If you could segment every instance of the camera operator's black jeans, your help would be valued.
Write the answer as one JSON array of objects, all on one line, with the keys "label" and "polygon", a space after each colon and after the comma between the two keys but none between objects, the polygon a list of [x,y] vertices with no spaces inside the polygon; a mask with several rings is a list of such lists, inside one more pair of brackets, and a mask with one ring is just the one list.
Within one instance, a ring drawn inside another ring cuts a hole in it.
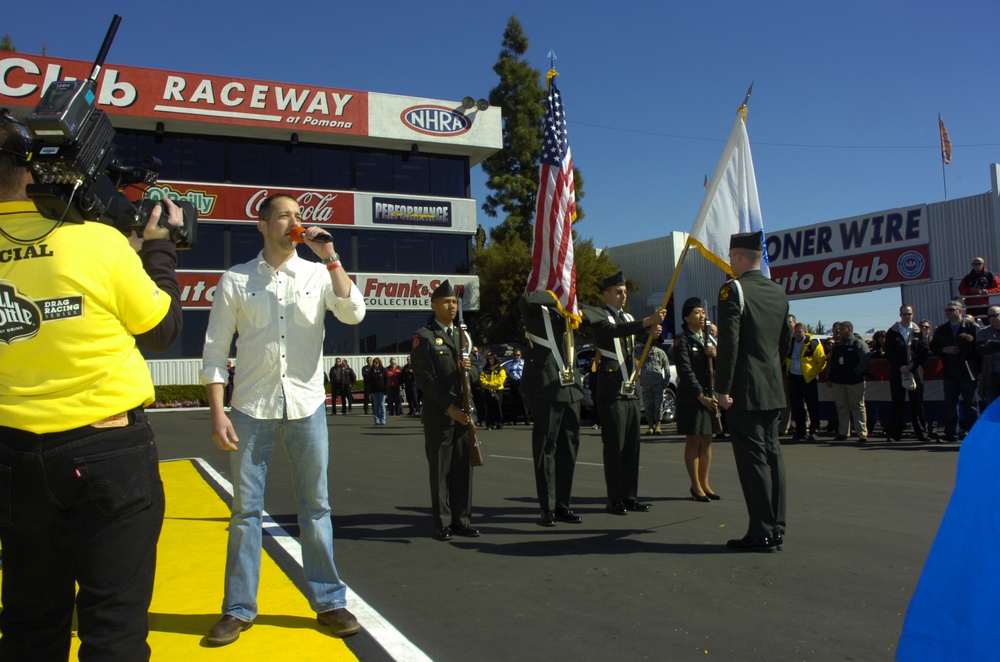
[{"label": "camera operator's black jeans", "polygon": [[81,660],[147,661],[148,610],[152,594],[157,544],[164,514],[164,499],[153,432],[141,408],[128,412],[128,426],[103,429],[87,426],[64,432],[40,435],[0,426],[0,542],[3,554],[2,611],[0,615],[0,660],[64,661],[68,658],[74,604],[77,609]]}]

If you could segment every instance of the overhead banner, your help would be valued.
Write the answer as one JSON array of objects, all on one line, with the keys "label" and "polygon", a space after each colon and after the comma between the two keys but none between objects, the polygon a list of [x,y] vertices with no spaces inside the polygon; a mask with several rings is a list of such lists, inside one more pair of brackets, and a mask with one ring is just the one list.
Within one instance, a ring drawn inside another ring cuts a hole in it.
[{"label": "overhead banner", "polygon": [[871,290],[930,279],[929,232],[924,225],[926,206],[920,205],[771,233],[765,238],[772,279],[783,285],[790,299],[835,295]]},{"label": "overhead banner", "polygon": [[256,223],[260,206],[265,198],[275,193],[286,193],[295,197],[301,208],[304,223],[351,226],[375,229],[406,229],[430,232],[463,232],[471,235],[476,229],[476,212],[474,200],[469,199],[416,196],[388,196],[370,193],[286,187],[268,187],[174,181],[162,181],[146,190],[146,196],[152,199],[186,200],[195,206],[201,222]]},{"label": "overhead banner", "polygon": [[[449,280],[458,297],[462,299],[464,310],[475,311],[480,309],[479,281],[477,276],[461,275],[425,275],[356,273],[350,275],[364,298],[367,310],[407,310],[430,311],[430,295],[445,279]],[[178,270],[177,276],[181,291],[181,302],[183,310],[210,310],[222,271],[198,270]]]},{"label": "overhead banner", "polygon": [[[333,133],[360,136],[368,135],[368,93],[314,86],[270,82],[248,79],[177,72],[108,64],[101,70],[97,83],[97,106],[112,115],[158,120],[168,122],[172,120],[237,126],[279,128],[287,130]],[[0,100],[24,107],[34,107],[49,84],[59,80],[88,78],[91,72],[92,63],[31,55],[4,53],[0,60]]]}]

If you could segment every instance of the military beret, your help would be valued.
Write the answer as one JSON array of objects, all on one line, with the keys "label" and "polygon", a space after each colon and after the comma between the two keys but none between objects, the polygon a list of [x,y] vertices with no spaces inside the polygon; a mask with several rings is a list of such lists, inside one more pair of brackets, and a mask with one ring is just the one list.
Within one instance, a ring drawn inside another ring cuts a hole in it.
[{"label": "military beret", "polygon": [[604,279],[602,283],[602,291],[614,286],[625,286],[626,282],[621,271],[620,271],[615,274]]},{"label": "military beret", "polygon": [[430,299],[434,300],[440,298],[451,297],[455,297],[456,295],[451,285],[449,280],[444,280],[433,292]]},{"label": "military beret", "polygon": [[695,308],[705,308],[705,307],[701,299],[697,297],[691,297],[685,301],[682,307],[682,318],[686,318]]},{"label": "military beret", "polygon": [[731,235],[730,249],[743,249],[759,251],[763,252],[763,243],[764,239],[762,230],[757,232],[741,233]]}]

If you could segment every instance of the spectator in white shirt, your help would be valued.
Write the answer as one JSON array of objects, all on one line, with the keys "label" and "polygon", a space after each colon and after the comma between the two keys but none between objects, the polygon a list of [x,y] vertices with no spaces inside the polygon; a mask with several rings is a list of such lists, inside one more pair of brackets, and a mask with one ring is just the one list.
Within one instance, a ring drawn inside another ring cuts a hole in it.
[{"label": "spectator in white shirt", "polygon": [[[276,440],[282,441],[293,473],[308,599],[320,622],[336,636],[355,634],[362,627],[346,608],[346,587],[340,579],[334,561],[327,472],[329,456],[322,351],[325,310],[345,324],[358,324],[366,315],[363,298],[344,270],[328,233],[315,226],[302,231],[300,205],[290,195],[276,194],[262,201],[257,228],[263,236],[264,247],[257,259],[232,267],[219,280],[206,334],[202,376],[208,392],[213,440],[220,449],[231,452],[231,471],[234,490],[228,542],[223,616],[213,627],[203,643],[216,647],[234,642],[257,616],[256,595],[259,581],[264,493],[269,464]],[[225,367],[234,334],[238,334],[237,347],[240,369],[236,376],[230,416],[223,410]],[[297,256],[295,240],[304,242],[322,261],[322,265]]]}]

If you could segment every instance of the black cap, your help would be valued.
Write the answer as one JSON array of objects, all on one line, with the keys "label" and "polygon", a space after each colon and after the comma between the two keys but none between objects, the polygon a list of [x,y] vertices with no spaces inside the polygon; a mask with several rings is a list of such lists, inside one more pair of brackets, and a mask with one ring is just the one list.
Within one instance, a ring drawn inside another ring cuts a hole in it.
[{"label": "black cap", "polygon": [[626,282],[621,271],[620,271],[613,275],[606,277],[602,283],[602,291],[614,286],[625,286]]},{"label": "black cap", "polygon": [[757,232],[741,233],[731,235],[730,249],[744,249],[758,251],[762,252],[764,236],[762,231],[755,231]]},{"label": "black cap", "polygon": [[682,307],[682,318],[686,318],[695,308],[705,308],[702,300],[697,297],[691,297],[685,301]]},{"label": "black cap", "polygon": [[456,297],[455,293],[451,285],[449,280],[445,280],[434,290],[431,296],[431,300],[448,297]]}]

